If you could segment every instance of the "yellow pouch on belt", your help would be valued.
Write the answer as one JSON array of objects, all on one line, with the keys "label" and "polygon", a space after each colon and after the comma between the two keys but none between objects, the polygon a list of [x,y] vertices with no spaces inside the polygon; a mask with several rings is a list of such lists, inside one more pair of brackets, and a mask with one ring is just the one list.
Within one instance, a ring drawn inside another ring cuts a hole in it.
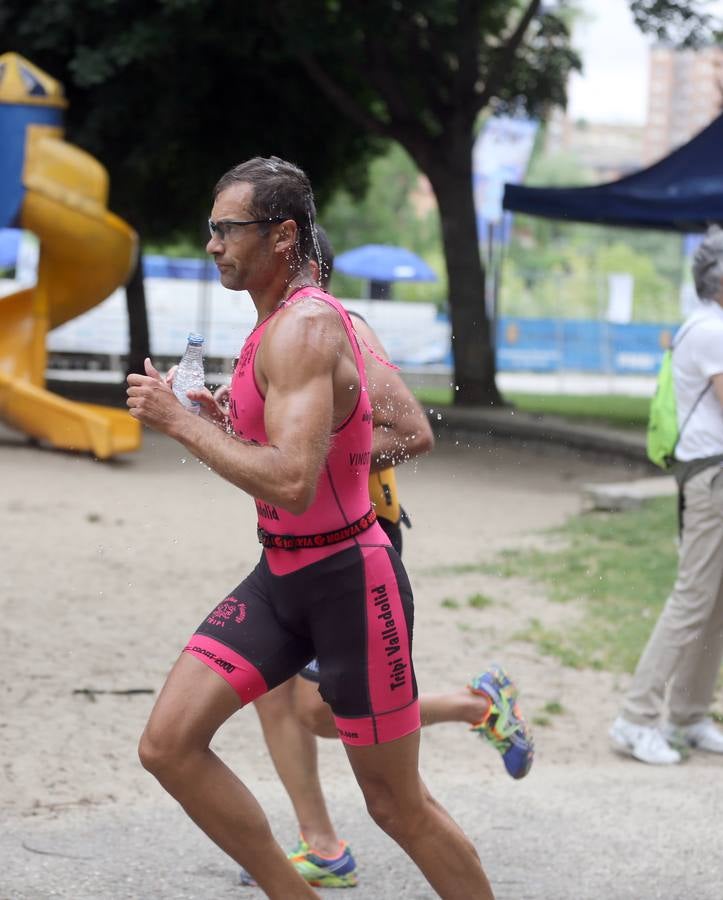
[{"label": "yellow pouch on belt", "polygon": [[383,518],[395,524],[399,523],[401,516],[401,509],[398,497],[395,472],[392,466],[382,471],[371,473],[369,479],[369,490],[371,501],[378,517]]}]

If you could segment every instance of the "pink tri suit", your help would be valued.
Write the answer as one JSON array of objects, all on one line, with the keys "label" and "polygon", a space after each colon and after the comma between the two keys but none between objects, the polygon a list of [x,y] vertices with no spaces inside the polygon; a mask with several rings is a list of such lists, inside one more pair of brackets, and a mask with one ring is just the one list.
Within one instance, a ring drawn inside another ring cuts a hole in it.
[{"label": "pink tri suit", "polygon": [[[412,662],[413,598],[406,571],[371,509],[368,487],[372,442],[372,416],[362,355],[348,314],[335,298],[315,286],[297,289],[279,310],[311,297],[329,304],[338,314],[352,347],[360,380],[359,398],[352,412],[331,436],[330,446],[311,507],[299,516],[256,498],[262,557],[252,573],[205,618],[185,649],[226,679],[245,705],[300,671],[313,657],[318,658],[321,695],[332,708],[340,738],[350,745],[367,745],[399,739],[421,726],[416,681]],[[256,327],[244,344],[230,384],[230,416],[234,431],[242,440],[268,444],[263,420],[265,399],[256,382],[254,362],[265,331],[278,310]]]}]

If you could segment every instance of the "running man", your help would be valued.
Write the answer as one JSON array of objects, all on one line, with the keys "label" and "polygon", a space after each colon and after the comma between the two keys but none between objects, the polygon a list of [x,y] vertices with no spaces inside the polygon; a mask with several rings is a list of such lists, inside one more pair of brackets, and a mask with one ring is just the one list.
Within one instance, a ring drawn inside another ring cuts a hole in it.
[{"label": "running man", "polygon": [[[292,804],[297,819],[299,840],[288,856],[301,875],[313,886],[344,888],[358,884],[357,865],[349,845],[337,836],[324,798],[319,775],[315,735],[332,739],[338,736],[331,710],[319,694],[319,664],[315,659],[295,677],[254,701],[271,758]],[[350,311],[364,353],[369,395],[374,417],[373,445],[369,489],[378,520],[399,555],[402,549],[401,521],[406,517],[399,503],[394,469],[389,463],[399,463],[430,451],[435,441],[424,411],[388,359],[380,339],[363,318]],[[420,698],[421,726],[445,722],[463,722],[501,751],[507,770],[515,778],[525,777],[532,763],[534,742],[515,702],[515,688],[504,673],[495,667],[475,678],[469,688],[446,694],[421,694]],[[333,270],[334,251],[323,227],[316,225],[317,239],[310,261],[312,276],[326,290]],[[223,406],[227,401],[228,389],[223,388],[214,395]],[[253,878],[242,869],[240,877],[241,884],[255,884]]]},{"label": "running man", "polygon": [[297,900],[318,896],[287,859],[252,793],[209,747],[214,733],[235,713],[318,657],[322,694],[333,710],[336,726],[372,817],[412,858],[438,895],[449,900],[490,900],[494,897],[474,846],[430,794],[418,774],[420,712],[412,660],[412,593],[404,569],[370,507],[368,480],[372,448],[372,414],[362,356],[349,318],[340,303],[314,285],[308,263],[314,238],[315,209],[309,180],[299,168],[274,157],[248,160],[223,175],[215,187],[208,247],[228,289],[249,291],[257,313],[257,325],[243,347],[230,387],[231,435],[208,420],[221,412],[207,391],[204,417],[195,416],[178,402],[169,386],[147,359],[145,375],[128,375],[128,406],[134,418],[174,439],[226,480],[255,499],[263,554],[255,570],[212,609],[192,636],[166,680],[140,742],[140,760],[213,841],[245,868],[271,900]]}]

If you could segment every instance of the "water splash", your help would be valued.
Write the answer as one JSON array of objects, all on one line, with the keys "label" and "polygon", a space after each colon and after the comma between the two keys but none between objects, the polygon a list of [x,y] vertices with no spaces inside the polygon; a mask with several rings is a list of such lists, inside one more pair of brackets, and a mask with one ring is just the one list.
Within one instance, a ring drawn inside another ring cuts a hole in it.
[{"label": "water splash", "polygon": [[313,200],[309,197],[309,207],[307,210],[307,214],[312,241],[316,258],[318,262],[319,274],[320,280],[323,280],[323,275],[325,262],[322,254],[316,226],[312,214],[311,207]]}]

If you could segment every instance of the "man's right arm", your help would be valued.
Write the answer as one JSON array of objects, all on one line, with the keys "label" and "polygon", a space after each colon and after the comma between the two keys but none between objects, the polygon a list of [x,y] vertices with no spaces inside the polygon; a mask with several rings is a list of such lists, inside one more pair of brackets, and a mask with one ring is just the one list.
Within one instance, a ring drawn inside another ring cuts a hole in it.
[{"label": "man's right arm", "polygon": [[278,317],[275,328],[268,331],[265,339],[268,361],[266,370],[267,384],[264,414],[268,444],[251,444],[226,433],[211,422],[184,409],[158,372],[147,362],[146,375],[128,375],[128,404],[131,414],[146,425],[173,438],[222,477],[249,494],[299,515],[313,502],[319,474],[323,466],[333,425],[333,376],[342,345],[336,318],[331,319],[336,328],[330,329],[322,317],[307,315],[303,317],[288,314]]}]

